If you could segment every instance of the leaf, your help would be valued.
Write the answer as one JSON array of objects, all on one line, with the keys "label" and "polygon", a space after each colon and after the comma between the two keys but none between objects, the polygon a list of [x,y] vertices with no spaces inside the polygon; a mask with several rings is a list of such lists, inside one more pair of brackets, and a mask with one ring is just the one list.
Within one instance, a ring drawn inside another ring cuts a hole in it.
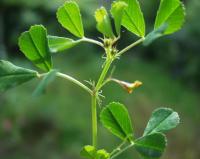
[{"label": "leaf", "polygon": [[111,11],[110,11],[114,19],[115,25],[115,27],[118,37],[120,34],[122,19],[123,15],[124,15],[124,11],[127,6],[127,4],[125,2],[119,1],[116,2],[115,0],[112,4]]},{"label": "leaf", "polygon": [[49,35],[48,38],[50,50],[52,53],[56,53],[73,47],[80,43],[80,41],[75,41],[71,39],[62,37],[52,36]]},{"label": "leaf", "polygon": [[166,23],[162,25],[158,28],[149,33],[145,38],[144,42],[143,43],[144,46],[147,46],[157,39],[163,36],[168,26]]},{"label": "leaf", "polygon": [[19,44],[20,50],[24,53],[27,58],[33,62],[36,66],[45,71],[49,71],[52,67],[51,55],[49,50],[47,36],[47,30],[41,25],[35,25],[30,28],[29,31],[22,33],[19,39]]},{"label": "leaf", "polygon": [[180,0],[161,0],[159,8],[157,14],[154,28],[156,29],[158,28],[165,23],[169,24],[168,25],[167,29],[165,30],[165,34],[170,34],[175,32],[179,30],[182,26],[184,22],[185,15],[185,11],[184,6]]},{"label": "leaf", "polygon": [[52,70],[46,74],[41,81],[33,93],[33,96],[38,96],[44,93],[45,91],[45,89],[49,84],[50,83],[54,80],[56,76],[57,70]]},{"label": "leaf", "polygon": [[84,37],[84,30],[83,28],[82,19],[79,7],[76,2],[72,1],[68,1],[64,3],[64,5],[59,8],[57,12],[57,18],[60,24],[66,29],[74,35],[81,38]]},{"label": "leaf", "polygon": [[154,133],[140,138],[135,141],[135,147],[136,149],[140,154],[143,158],[148,159],[158,159],[162,154],[163,153],[166,146],[166,138],[163,134],[159,133]]},{"label": "leaf", "polygon": [[144,37],[145,35],[145,24],[143,14],[140,8],[139,2],[136,0],[120,0],[120,1],[124,2],[129,5],[128,6],[125,10],[125,12],[123,16],[122,23],[123,26],[131,32],[135,34],[140,37]]},{"label": "leaf", "polygon": [[110,158],[110,154],[103,149],[99,150],[98,150],[95,156],[95,159],[109,159]]},{"label": "leaf", "polygon": [[171,129],[176,127],[179,123],[180,120],[179,117],[178,113],[173,111],[172,109],[166,108],[160,108],[158,109],[157,109],[153,112],[151,117],[145,129],[143,136],[156,132],[164,132]]},{"label": "leaf", "polygon": [[96,150],[94,146],[93,146],[88,145],[84,146],[80,153],[81,156],[85,158],[92,159],[94,159],[96,154]]},{"label": "leaf", "polygon": [[124,105],[123,105],[119,103],[113,102],[108,105],[101,111],[100,118],[101,121],[104,126],[105,127],[112,133],[123,140],[127,139],[130,141],[132,140],[133,136],[133,130],[130,118],[127,110]]},{"label": "leaf", "polygon": [[110,19],[106,10],[104,7],[102,7],[98,9],[95,12],[95,18],[97,22],[97,28],[99,32],[100,32],[105,36],[109,38],[113,38],[114,36],[112,29],[112,28],[111,24]]},{"label": "leaf", "polygon": [[84,146],[80,153],[81,156],[85,158],[92,159],[108,159],[110,156],[110,154],[103,149],[97,151],[94,146],[86,145],[88,146]]},{"label": "leaf", "polygon": [[26,82],[32,80],[32,79],[37,77],[37,72],[32,70],[27,69],[16,66],[9,62],[8,61],[0,60],[0,91],[4,91],[8,89],[16,86]]}]

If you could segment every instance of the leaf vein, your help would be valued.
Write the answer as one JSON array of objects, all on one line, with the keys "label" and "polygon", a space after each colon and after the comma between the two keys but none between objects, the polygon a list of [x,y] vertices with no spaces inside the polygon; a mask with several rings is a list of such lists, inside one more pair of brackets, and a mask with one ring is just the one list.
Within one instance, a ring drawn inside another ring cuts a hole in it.
[{"label": "leaf vein", "polygon": [[68,12],[68,11],[65,7],[64,5],[64,9],[68,18],[69,18],[76,31],[78,32],[79,36],[82,36],[81,33],[77,27],[74,23]]},{"label": "leaf vein", "polygon": [[133,24],[139,35],[142,36],[142,34],[140,30],[139,30],[134,22],[130,16],[127,12],[126,10],[125,13],[130,20]]},{"label": "leaf vein", "polygon": [[[28,34],[29,35],[34,47],[37,51],[37,55],[38,54],[40,58],[44,60],[44,65],[47,70],[49,70],[49,67],[46,60],[45,60],[40,51],[40,49],[38,49],[33,39],[31,34],[30,33],[29,31]],[[42,63],[41,62],[41,64],[42,64]]]}]

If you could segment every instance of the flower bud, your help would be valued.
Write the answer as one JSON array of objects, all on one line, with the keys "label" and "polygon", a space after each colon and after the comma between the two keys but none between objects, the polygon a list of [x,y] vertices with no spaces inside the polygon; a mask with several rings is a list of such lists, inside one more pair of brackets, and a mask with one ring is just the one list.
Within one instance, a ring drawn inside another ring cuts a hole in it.
[{"label": "flower bud", "polygon": [[141,86],[142,84],[142,82],[138,81],[133,82],[135,83],[130,83],[123,81],[122,81],[115,79],[110,79],[113,81],[117,83],[121,86],[130,94],[137,88]]}]

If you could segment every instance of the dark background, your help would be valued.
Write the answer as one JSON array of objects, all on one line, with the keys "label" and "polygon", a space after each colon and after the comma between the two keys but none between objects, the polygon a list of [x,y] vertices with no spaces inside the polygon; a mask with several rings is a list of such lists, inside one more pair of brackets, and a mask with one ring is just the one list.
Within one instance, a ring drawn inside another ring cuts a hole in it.
[{"label": "dark background", "polygon": [[[190,0],[185,1],[186,9],[186,22],[182,30],[172,35],[158,39],[154,43],[147,47],[139,46],[125,54],[120,61],[115,61],[116,70],[113,77],[128,81],[140,80],[145,84],[130,95],[128,94],[118,86],[114,84],[107,85],[103,91],[106,97],[103,106],[112,101],[118,101],[127,105],[131,115],[136,136],[140,136],[148,120],[153,109],[160,107],[170,107],[179,112],[181,118],[181,122],[180,126],[168,134],[168,147],[162,159],[200,159],[200,127],[199,123],[200,119],[200,99],[200,29],[200,0]],[[90,111],[90,100],[87,94],[72,84],[57,78],[47,89],[46,93],[39,97],[33,97],[32,94],[39,81],[36,80],[0,94],[0,158],[5,159],[44,159],[42,158],[54,159],[79,158],[79,152],[82,146],[91,143],[90,134],[91,130]],[[17,44],[20,33],[26,30],[33,24],[42,24],[46,26],[49,34],[54,35],[71,37],[76,39],[57,23],[55,14],[56,10],[65,0],[0,0],[0,58],[12,61],[17,65],[35,69],[35,68],[20,52]],[[103,61],[102,56],[104,52],[96,46],[84,43],[79,46],[59,54],[54,54],[54,67],[81,80],[96,80],[100,72]],[[84,22],[84,27],[87,36],[95,38],[102,36],[96,31],[95,22],[93,15],[96,8],[103,4],[109,8],[111,1],[97,0],[80,0],[79,2]],[[159,1],[155,0],[150,1],[140,0],[142,9],[146,18],[147,32],[152,29]],[[99,129],[100,148],[113,149],[120,141],[107,132],[100,124]],[[123,35],[118,48],[122,48],[137,39],[134,35],[123,29]],[[135,151],[131,150],[118,158],[131,158],[135,159],[139,157]]]}]

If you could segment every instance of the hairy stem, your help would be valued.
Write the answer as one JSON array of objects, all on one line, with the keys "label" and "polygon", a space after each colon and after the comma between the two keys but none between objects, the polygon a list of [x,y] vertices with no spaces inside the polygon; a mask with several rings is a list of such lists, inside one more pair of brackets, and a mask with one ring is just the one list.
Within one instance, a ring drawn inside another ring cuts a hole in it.
[{"label": "hairy stem", "polygon": [[97,148],[97,130],[98,132],[97,127],[97,98],[99,90],[101,87],[102,83],[103,83],[108,71],[113,60],[112,58],[107,58],[101,74],[95,88],[94,87],[94,91],[92,97],[92,142],[94,147]]},{"label": "hairy stem", "polygon": [[[106,50],[106,55],[107,55],[106,59],[105,64],[102,71],[97,83],[94,89],[92,96],[92,142],[94,147],[97,148],[97,111],[96,109],[98,93],[99,91],[105,83],[104,82],[106,76],[112,63],[115,58],[114,58],[111,53],[111,49],[110,47],[104,50]],[[126,52],[127,51],[140,43],[144,41],[144,38],[142,38],[132,44],[128,46],[117,54],[119,56]],[[84,38],[81,40],[94,43],[103,47],[103,44],[93,40],[85,38]],[[132,144],[127,147],[121,150],[115,153],[112,158],[118,155],[133,145],[134,144]]]},{"label": "hairy stem", "polygon": [[137,45],[143,42],[145,38],[144,37],[131,44],[119,52],[117,55],[120,56],[124,53],[126,52]]},{"label": "hairy stem", "polygon": [[83,89],[88,92],[88,93],[92,95],[92,90],[90,89],[85,85],[79,81],[72,77],[68,75],[58,72],[57,72],[56,76],[57,74],[57,76],[65,79],[69,81],[70,81]]}]

